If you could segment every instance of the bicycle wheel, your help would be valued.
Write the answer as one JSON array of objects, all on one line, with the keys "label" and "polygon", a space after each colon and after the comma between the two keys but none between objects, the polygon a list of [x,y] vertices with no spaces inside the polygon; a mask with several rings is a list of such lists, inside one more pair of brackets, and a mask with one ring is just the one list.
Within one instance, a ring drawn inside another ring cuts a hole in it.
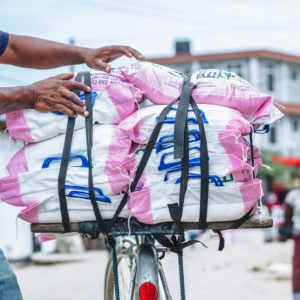
[{"label": "bicycle wheel", "polygon": [[[137,295],[135,292],[135,288],[130,286],[135,284],[135,264],[129,256],[124,254],[117,254],[118,269],[119,283],[120,299],[125,300],[138,300]],[[104,300],[115,300],[114,282],[114,278],[113,263],[112,257],[110,257],[106,267],[105,277],[104,296]],[[129,294],[132,287],[132,295]]]}]

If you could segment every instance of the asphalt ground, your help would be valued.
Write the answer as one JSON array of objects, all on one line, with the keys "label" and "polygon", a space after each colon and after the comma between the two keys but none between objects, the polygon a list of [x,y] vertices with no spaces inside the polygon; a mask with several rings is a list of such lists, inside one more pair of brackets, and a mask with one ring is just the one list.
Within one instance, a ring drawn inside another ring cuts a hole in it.
[{"label": "asphalt ground", "polygon": [[[292,241],[281,243],[277,242],[267,243],[263,242],[263,232],[259,230],[241,230],[227,234],[227,245],[223,252],[217,252],[218,241],[217,236],[203,238],[208,247],[208,250],[199,244],[184,250],[184,264],[186,288],[186,300],[196,300],[200,299],[211,300],[254,300],[291,300],[291,285],[290,281],[292,249]],[[104,271],[109,254],[105,251],[90,251],[79,255],[73,262],[44,265],[13,266],[23,293],[24,300],[103,300]],[[168,253],[163,263],[170,289],[174,300],[180,299],[179,292],[177,255]]]}]

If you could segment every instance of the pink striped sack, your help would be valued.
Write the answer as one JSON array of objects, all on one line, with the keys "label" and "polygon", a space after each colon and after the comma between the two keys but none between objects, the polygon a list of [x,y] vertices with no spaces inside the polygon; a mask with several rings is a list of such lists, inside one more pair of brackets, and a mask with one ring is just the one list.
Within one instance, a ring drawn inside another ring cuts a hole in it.
[{"label": "pink striped sack", "polygon": [[[44,201],[44,198],[40,198],[42,192],[45,198],[46,198],[50,195],[54,196],[58,194],[58,182],[59,168],[47,168],[37,171],[21,173],[17,176],[11,176],[0,179],[0,193],[2,201],[6,202],[9,204],[19,206],[28,206],[34,203]],[[119,194],[123,191],[127,190],[129,182],[129,177],[127,171],[121,168],[109,170],[113,174],[107,174],[108,170],[100,163],[93,163],[93,175],[95,191],[100,200],[103,198]],[[70,167],[67,175],[65,188],[66,190],[66,196],[77,198],[80,194],[85,199],[89,199],[88,188],[88,168],[80,167]],[[112,177],[115,181],[111,181]]]},{"label": "pink striped sack", "polygon": [[[221,186],[210,185],[209,189],[207,222],[227,221],[236,220],[244,216],[257,202],[263,194],[262,187],[260,179],[255,179],[245,182],[236,182],[225,184]],[[135,217],[141,222],[148,224],[155,224],[163,222],[170,222],[172,221],[167,204],[178,203],[179,188],[179,184],[171,184],[157,184],[147,188],[131,193],[128,204],[132,214]],[[199,181],[191,181],[188,186],[185,198],[185,200],[181,222],[198,222],[199,218],[200,200],[200,185]]]},{"label": "pink striped sack", "polygon": [[[137,103],[142,100],[143,94],[140,89],[136,88],[130,83],[126,82],[124,77],[115,71],[109,74],[102,72],[95,72],[91,73],[93,109],[94,123],[107,124],[118,124],[125,118],[134,112],[137,108]],[[40,141],[54,137],[62,133],[65,133],[68,119],[66,115],[58,112],[48,113],[42,113],[29,109],[27,110],[20,110],[6,114],[6,121],[8,130],[11,137],[31,143]],[[75,129],[77,129],[85,127],[85,117],[78,116],[76,120]],[[84,102],[84,93],[80,97]]]},{"label": "pink striped sack", "polygon": [[[19,206],[27,206],[18,216],[22,219],[31,223],[46,222],[61,223],[61,217],[58,193],[58,177],[65,136],[64,134],[48,140],[33,144],[28,144],[17,152],[10,160],[7,167],[10,176],[0,179],[0,196],[3,201],[9,204]],[[127,170],[121,165],[126,161],[131,148],[131,142],[127,135],[115,125],[95,125],[93,129],[93,138],[94,142],[92,151],[93,157],[93,176],[95,197],[103,218],[107,219],[112,217],[122,198],[122,192],[127,190],[130,180]],[[95,216],[89,199],[88,180],[88,160],[86,150],[86,139],[85,128],[74,131],[69,166],[65,184],[65,192],[71,222],[94,220]],[[127,207],[121,213],[121,217],[128,217],[130,213]]]},{"label": "pink striped sack", "polygon": [[[273,101],[271,96],[263,94],[257,91],[246,81],[233,72],[216,69],[204,69],[192,74],[191,81],[198,86],[192,92],[192,96],[197,103],[218,105],[233,108],[239,110],[244,118],[253,123],[265,124],[271,122],[274,115],[274,110],[278,111],[273,105]],[[120,70],[123,76],[137,87],[144,91],[146,97],[155,104],[167,104],[179,97],[182,91],[183,79],[183,74],[173,69],[148,62],[137,62],[127,67],[121,67]],[[277,118],[282,117],[280,113]]]},{"label": "pink striped sack", "polygon": [[[202,111],[202,119],[204,123],[209,153],[226,154],[234,155],[239,159],[246,161],[250,154],[250,145],[243,136],[251,131],[250,123],[243,118],[238,111],[228,108],[212,105],[197,105]],[[119,124],[119,128],[127,133],[132,141],[139,144],[147,144],[151,134],[156,124],[157,118],[165,106],[161,105],[153,105],[142,108],[127,118]],[[167,147],[173,142],[175,115],[176,117],[176,107],[173,108],[167,116],[160,132],[156,147],[158,151]],[[189,126],[190,145],[199,146],[200,136],[198,124],[193,112],[191,110],[188,114]],[[255,148],[256,157],[259,149]]]},{"label": "pink striped sack", "polygon": [[[34,201],[19,213],[18,217],[30,223],[62,223],[59,201],[56,191],[52,190],[46,192],[36,193],[34,197],[37,199],[42,199],[42,201]],[[95,215],[89,198],[84,198],[82,194],[78,193],[77,197],[73,195],[70,197],[67,196],[68,212],[69,212],[70,222],[95,221]],[[101,196],[96,192],[96,200],[103,219],[111,219],[119,205],[122,198],[122,194],[119,195]],[[119,217],[128,218],[130,214],[127,204],[122,211]]]},{"label": "pink striped sack", "polygon": [[[18,176],[20,173],[37,171],[42,169],[53,168],[59,168],[61,161],[62,151],[65,139],[65,133],[54,138],[37,143],[27,145],[18,151],[10,160],[7,165],[7,170],[10,176]],[[125,132],[121,130],[120,131],[116,125],[94,125],[93,130],[93,138],[94,142],[92,150],[93,162],[101,166],[105,174],[110,175],[113,168],[117,169],[117,165],[121,166],[124,161],[126,160],[131,148],[131,141]],[[88,164],[87,157],[85,128],[74,131],[69,166],[72,167],[81,167],[86,168]],[[115,178],[111,177],[109,181],[113,184]]]},{"label": "pink striped sack", "polygon": [[[223,186],[223,182],[245,182],[253,179],[253,171],[256,176],[258,169],[262,163],[262,159],[258,157],[254,159],[254,166],[251,165],[251,160],[245,161],[239,159],[235,156],[231,154],[209,154],[209,174],[211,183],[217,186]],[[172,147],[163,152],[157,153],[153,150],[138,185],[137,189],[147,188],[152,186],[152,184],[161,184],[168,183],[179,184],[181,181],[181,160],[173,158],[174,148]],[[190,180],[199,180],[201,178],[200,171],[201,159],[199,146],[194,147],[190,146],[189,156],[189,176]],[[125,164],[125,166],[131,173],[132,179],[135,175],[135,171],[141,160],[143,153],[142,149],[139,149],[134,157]]]}]

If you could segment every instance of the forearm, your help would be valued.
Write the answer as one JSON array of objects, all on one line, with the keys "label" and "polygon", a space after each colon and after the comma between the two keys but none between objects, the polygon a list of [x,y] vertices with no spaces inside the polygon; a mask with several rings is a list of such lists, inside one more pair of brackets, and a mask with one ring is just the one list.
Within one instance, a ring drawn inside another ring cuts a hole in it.
[{"label": "forearm", "polygon": [[32,92],[29,86],[28,87],[24,86],[25,87],[19,86],[21,87],[1,88],[0,89],[0,114],[22,109],[31,108],[33,104],[33,97]]},{"label": "forearm", "polygon": [[293,226],[293,207],[290,205],[286,203],[285,204],[285,225],[291,227]]},{"label": "forearm", "polygon": [[86,52],[90,49],[50,41],[42,39],[31,37],[14,35],[10,34],[9,37],[9,41],[7,49],[4,54],[0,58],[0,63],[10,64],[12,65],[29,68],[44,69],[53,68],[62,66],[79,64],[84,63],[84,59]]}]

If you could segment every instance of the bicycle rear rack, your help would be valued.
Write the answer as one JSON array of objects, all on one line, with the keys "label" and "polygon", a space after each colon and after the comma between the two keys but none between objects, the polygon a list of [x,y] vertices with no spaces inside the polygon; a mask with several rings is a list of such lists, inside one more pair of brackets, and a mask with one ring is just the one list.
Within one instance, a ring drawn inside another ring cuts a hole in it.
[{"label": "bicycle rear rack", "polygon": [[[173,223],[163,223],[151,225],[140,223],[135,218],[130,219],[118,218],[108,235],[111,236],[140,235],[156,234],[175,235],[191,229],[197,229],[197,223],[183,223],[180,227]],[[87,221],[85,222],[71,223],[71,232],[75,232],[88,235],[94,238],[98,237],[100,233],[96,221]],[[253,217],[240,226],[241,229],[252,228],[265,228],[272,227],[273,223],[272,218],[258,215]],[[40,223],[38,224],[31,224],[31,231],[35,233],[64,233],[63,225],[59,223]],[[230,228],[234,221],[227,221],[223,222],[211,222],[207,224],[207,229],[221,230],[225,230]],[[106,221],[108,225],[109,220]]]}]

